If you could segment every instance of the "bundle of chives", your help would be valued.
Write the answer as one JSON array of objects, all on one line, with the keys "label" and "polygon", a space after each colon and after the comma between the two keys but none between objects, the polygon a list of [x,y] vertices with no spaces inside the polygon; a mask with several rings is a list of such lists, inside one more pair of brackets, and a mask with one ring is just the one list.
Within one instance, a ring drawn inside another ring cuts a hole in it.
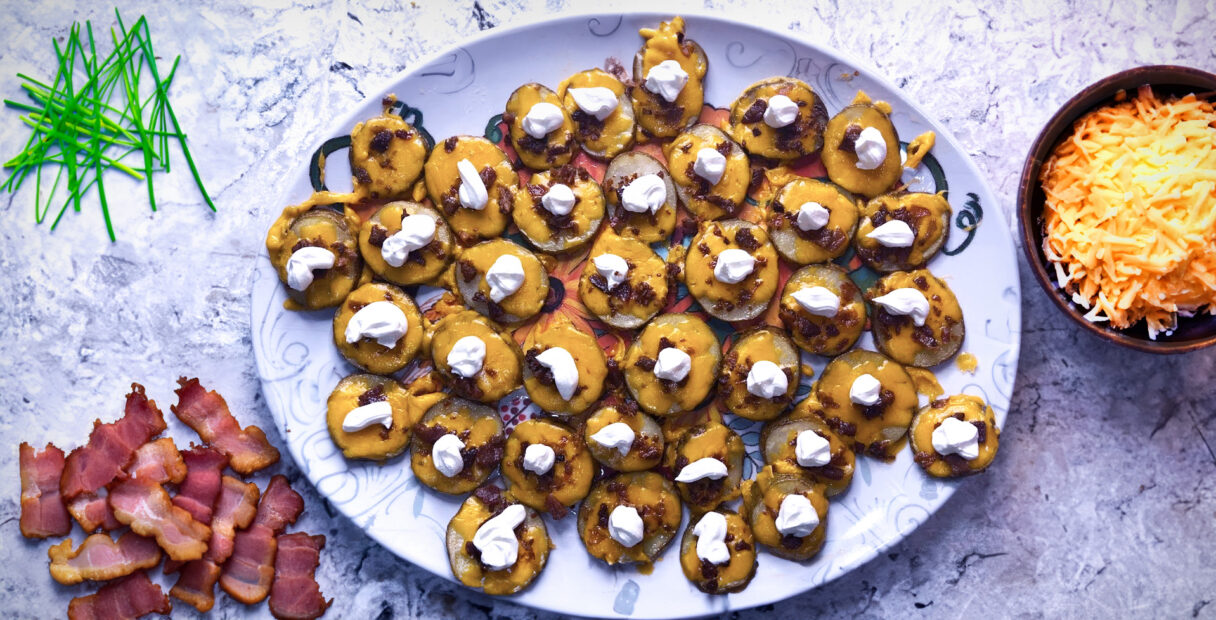
[{"label": "bundle of chives", "polygon": [[[53,40],[59,70],[50,84],[21,73],[17,74],[33,104],[4,100],[6,106],[27,112],[19,118],[32,129],[24,149],[2,165],[11,171],[0,191],[16,192],[32,173],[35,180],[35,222],[43,223],[56,205],[54,197],[66,172],[66,197],[50,225],[54,231],[70,205],[78,213],[81,209],[81,199],[95,184],[109,239],[116,240],[105,193],[103,173],[112,168],[146,183],[151,210],[157,211],[152,174],[170,171],[170,143],[176,140],[206,204],[214,211],[215,206],[204,187],[167,94],[181,57],[177,56],[164,80],[159,75],[147,20],[141,16],[128,30],[116,9],[118,28],[109,30],[115,49],[102,59],[98,56],[91,22],[86,21],[83,29],[74,23],[64,46]],[[44,196],[43,168],[51,165],[55,176]],[[134,154],[138,158],[129,165],[123,161]]]}]

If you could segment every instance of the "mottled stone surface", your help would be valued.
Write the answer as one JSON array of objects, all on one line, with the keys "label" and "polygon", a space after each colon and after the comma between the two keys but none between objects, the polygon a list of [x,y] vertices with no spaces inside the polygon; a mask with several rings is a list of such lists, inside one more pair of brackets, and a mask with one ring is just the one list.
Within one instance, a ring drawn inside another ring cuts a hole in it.
[{"label": "mottled stone surface", "polygon": [[[92,417],[116,417],[130,381],[141,381],[166,410],[178,374],[198,375],[225,394],[237,415],[280,440],[262,400],[250,348],[248,275],[268,223],[282,206],[274,203],[279,179],[332,120],[415,60],[487,27],[569,8],[579,3],[508,0],[480,2],[319,2],[274,9],[228,0],[193,3],[155,2],[140,7],[150,19],[161,54],[185,56],[172,90],[176,109],[221,212],[213,216],[202,207],[186,170],[158,179],[161,213],[150,214],[142,187],[107,184],[120,241],[105,241],[94,201],[52,233],[33,224],[30,192],[1,196],[0,308],[0,520],[0,607],[7,617],[57,617],[87,586],[58,587],[45,572],[47,543],[30,543],[17,533],[17,441],[75,446],[84,440]],[[900,546],[828,586],[766,609],[770,616],[1028,617],[1093,616],[1216,617],[1216,350],[1168,359],[1118,350],[1064,323],[1023,268],[1025,319],[1016,398],[1002,437],[1002,452],[991,472],[969,481],[945,507]],[[851,2],[670,3],[672,9],[725,11],[838,48],[873,64],[951,129],[985,173],[1009,215],[1025,150],[1050,113],[1080,87],[1111,72],[1141,64],[1178,63],[1216,71],[1216,3],[1184,0],[1144,7],[1132,2],[959,2],[863,7]],[[318,579],[335,600],[334,617],[534,617],[533,611],[477,596],[395,558],[326,507],[288,461],[273,468],[290,476],[309,502],[298,528],[329,537]],[[63,0],[9,5],[0,55],[0,93],[18,99],[17,71],[44,77],[53,60],[49,38],[61,35],[74,18],[109,26],[109,8],[82,8]],[[0,145],[6,158],[21,148],[26,134],[12,110],[0,113]],[[227,618],[266,615],[265,606],[248,609],[221,596],[214,615]],[[185,444],[193,434],[172,419],[171,432]]]}]

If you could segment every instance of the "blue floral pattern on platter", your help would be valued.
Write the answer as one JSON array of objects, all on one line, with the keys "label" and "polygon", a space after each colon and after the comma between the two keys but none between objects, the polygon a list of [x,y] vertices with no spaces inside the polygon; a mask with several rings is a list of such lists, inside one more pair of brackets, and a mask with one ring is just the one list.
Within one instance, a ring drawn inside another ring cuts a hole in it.
[{"label": "blue floral pattern on platter", "polygon": [[[997,204],[978,171],[946,131],[865,66],[788,35],[715,18],[688,16],[688,35],[702,43],[711,61],[706,100],[729,103],[749,83],[771,75],[790,75],[807,81],[824,99],[831,114],[845,106],[859,88],[894,105],[894,123],[905,138],[933,129],[939,135],[930,160],[904,182],[915,189],[942,191],[949,175],[955,227],[946,254],[965,252],[967,259],[943,254],[929,266],[950,282],[965,310],[968,336],[963,348],[979,358],[980,370],[972,376],[947,365],[935,370],[948,393],[968,392],[988,399],[1003,426],[1013,389],[1020,337],[1020,292],[1010,231],[999,225],[982,226],[983,208]],[[717,614],[780,600],[844,575],[909,534],[944,504],[960,481],[941,481],[924,476],[905,449],[891,465],[860,458],[852,489],[832,501],[825,549],[812,561],[796,564],[762,552],[756,580],[742,592],[717,598],[700,593],[682,576],[673,545],[651,575],[605,567],[583,551],[571,518],[548,524],[557,547],[540,579],[511,600],[560,613],[641,618]],[[295,313],[283,310],[284,292],[264,253],[253,270],[251,322],[254,350],[266,400],[294,461],[332,505],[392,552],[436,574],[451,578],[443,543],[444,527],[462,500],[432,492],[415,482],[405,456],[380,464],[344,460],[325,430],[325,401],[337,381],[354,370],[337,353],[331,340],[332,311]],[[360,120],[380,113],[380,95],[391,92],[426,119],[426,128],[433,137],[482,133],[481,120],[493,116],[520,81],[534,80],[553,85],[574,71],[604,64],[606,57],[629,58],[641,43],[636,31],[671,16],[660,14],[566,16],[539,24],[492,30],[401,75],[321,136],[342,135]],[[303,200],[312,191],[308,154],[303,155],[280,200],[283,205]],[[751,452],[747,475],[757,466],[758,424],[731,417],[727,422],[742,435]],[[529,416],[535,409],[520,391],[504,400],[499,410],[512,421]],[[560,53],[544,53],[537,45],[561,39]],[[523,48],[533,54],[525,66],[510,57]],[[426,305],[434,291],[422,290],[419,302]],[[818,374],[827,360],[809,359]],[[868,333],[859,346],[873,348]],[[811,378],[799,390],[808,391]]]}]

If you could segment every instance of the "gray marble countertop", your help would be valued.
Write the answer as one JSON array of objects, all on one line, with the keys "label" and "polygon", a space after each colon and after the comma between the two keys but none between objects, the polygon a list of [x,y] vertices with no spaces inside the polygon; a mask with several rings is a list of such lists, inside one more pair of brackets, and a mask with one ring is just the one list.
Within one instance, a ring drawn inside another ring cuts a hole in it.
[{"label": "gray marble countertop", "polygon": [[[95,206],[68,218],[56,233],[33,223],[31,194],[1,195],[0,285],[5,293],[0,320],[0,434],[8,447],[0,453],[0,606],[8,617],[56,617],[87,587],[58,587],[46,572],[48,543],[27,542],[18,532],[17,442],[72,447],[84,441],[93,417],[117,417],[130,381],[140,381],[167,410],[178,374],[196,375],[223,394],[243,422],[260,424],[281,445],[260,393],[250,345],[249,272],[275,213],[278,181],[331,122],[413,61],[481,29],[574,6],[562,0],[369,2],[336,0],[258,8],[236,0],[209,0],[200,3],[140,2],[162,54],[184,56],[171,95],[220,212],[212,215],[202,206],[184,170],[157,181],[161,213],[149,213],[141,189],[114,184],[110,199],[120,240],[106,241]],[[907,617],[1216,616],[1216,349],[1167,359],[1114,348],[1063,321],[1021,264],[1025,319],[1017,388],[996,466],[964,484],[953,499],[906,540],[844,578],[801,596],[739,616]],[[1216,71],[1216,6],[1211,2],[1010,2],[846,3],[668,2],[670,12],[695,9],[736,13],[748,21],[784,29],[867,60],[948,126],[986,174],[1008,217],[1025,151],[1050,114],[1075,91],[1106,74],[1141,64],[1178,63]],[[274,468],[294,481],[310,507],[296,528],[329,537],[318,577],[324,592],[336,599],[332,617],[536,618],[532,610],[478,596],[399,560],[327,508],[288,458]],[[54,64],[50,39],[61,36],[73,19],[111,25],[111,9],[56,0],[9,5],[0,62],[0,91],[15,99],[18,71],[42,76]],[[12,110],[0,114],[0,156],[19,151],[27,134]],[[266,615],[265,605],[248,609],[221,596],[213,615],[228,618]],[[170,428],[179,438],[193,435],[174,419]],[[192,617],[193,609],[178,604],[174,616]]]}]

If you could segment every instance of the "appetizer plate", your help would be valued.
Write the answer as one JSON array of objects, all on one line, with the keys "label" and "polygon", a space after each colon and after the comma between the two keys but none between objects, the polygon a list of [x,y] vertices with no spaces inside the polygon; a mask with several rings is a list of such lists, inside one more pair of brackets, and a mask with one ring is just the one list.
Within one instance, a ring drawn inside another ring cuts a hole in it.
[{"label": "appetizer plate", "polygon": [[[967,336],[962,350],[978,358],[978,370],[964,374],[951,361],[933,369],[947,394],[969,393],[986,399],[1003,428],[1014,385],[1020,338],[1020,290],[1011,233],[995,213],[997,202],[978,171],[945,129],[867,66],[789,35],[720,18],[686,15],[688,36],[698,41],[709,55],[705,116],[720,113],[752,82],[775,75],[790,75],[811,84],[833,114],[849,103],[858,89],[893,105],[892,118],[904,143],[930,129],[938,134],[936,145],[919,169],[905,173],[905,182],[916,191],[947,191],[954,213],[948,246],[928,267],[949,283],[964,308]],[[559,522],[546,518],[556,547],[544,572],[529,588],[507,600],[564,614],[643,618],[666,618],[719,613],[779,601],[840,577],[907,536],[944,504],[959,483],[927,477],[905,448],[890,465],[859,457],[852,488],[831,502],[825,549],[811,561],[799,564],[761,552],[756,577],[741,593],[719,596],[703,595],[682,575],[674,546],[666,550],[650,575],[631,568],[609,568],[587,554],[576,532],[574,515]],[[326,398],[341,378],[355,371],[338,353],[332,340],[332,311],[294,312],[283,309],[284,291],[264,251],[256,263],[252,286],[252,340],[265,398],[295,462],[330,503],[381,544],[403,558],[444,578],[452,579],[444,544],[444,529],[464,498],[443,496],[416,483],[405,455],[382,464],[345,460],[325,429]],[[568,16],[488,31],[399,75],[315,139],[318,151],[328,153],[328,174],[320,174],[314,153],[300,153],[297,171],[287,179],[276,206],[300,203],[325,179],[335,191],[349,190],[349,171],[342,139],[357,122],[381,113],[381,96],[394,93],[404,105],[405,119],[440,140],[458,134],[497,136],[499,116],[509,94],[523,82],[537,81],[553,87],[569,75],[614,58],[628,63],[642,43],[638,28],[656,26],[670,14]],[[726,416],[748,446],[747,477],[762,463],[757,453],[760,424]],[[500,403],[500,412],[510,426],[536,411],[521,389]],[[566,300],[552,311],[562,312],[577,302],[577,271],[550,275],[565,288]],[[864,289],[876,276],[853,260],[842,262]],[[437,292],[426,287],[416,295],[424,308]],[[828,359],[809,359],[819,373]],[[868,333],[858,346],[874,349]],[[718,324],[720,337],[731,331],[727,324]],[[805,379],[799,398],[807,393],[811,379]]]}]

